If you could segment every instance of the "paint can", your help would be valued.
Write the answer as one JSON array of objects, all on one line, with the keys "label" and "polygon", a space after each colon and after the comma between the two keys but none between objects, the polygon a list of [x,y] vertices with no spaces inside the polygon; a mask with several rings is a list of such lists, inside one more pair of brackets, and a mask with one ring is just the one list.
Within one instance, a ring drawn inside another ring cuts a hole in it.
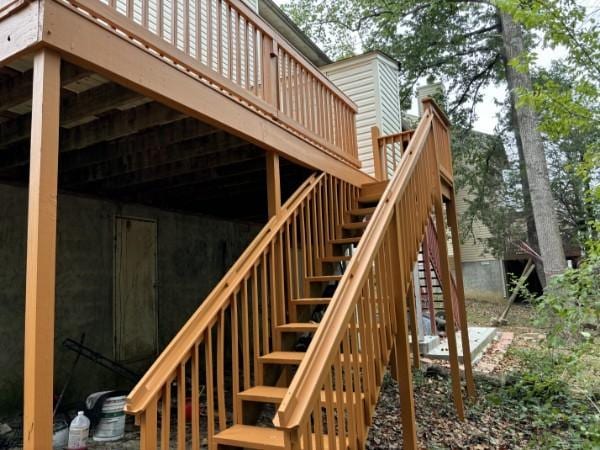
[{"label": "paint can", "polygon": [[[95,428],[92,440],[101,442],[114,441],[121,439],[124,435],[125,421],[125,414],[124,409],[126,400],[126,396],[117,396],[113,397],[109,397],[104,400],[101,410],[99,421]],[[103,394],[101,393],[91,394],[94,395]]]}]

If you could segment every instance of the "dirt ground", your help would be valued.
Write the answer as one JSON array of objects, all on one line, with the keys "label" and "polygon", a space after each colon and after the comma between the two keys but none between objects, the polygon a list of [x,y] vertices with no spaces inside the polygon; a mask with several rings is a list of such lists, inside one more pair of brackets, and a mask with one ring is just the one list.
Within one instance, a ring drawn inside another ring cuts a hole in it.
[{"label": "dirt ground", "polygon": [[[480,401],[473,404],[466,403],[466,418],[464,422],[460,421],[456,415],[452,401],[450,379],[435,368],[446,365],[435,363],[427,371],[427,363],[423,371],[414,371],[414,397],[418,427],[418,438],[420,447],[427,450],[450,449],[497,449],[502,450],[526,448],[529,431],[526,423],[519,427],[505,414],[501,413],[495,405]],[[400,419],[400,407],[397,383],[387,374],[384,383],[369,436],[367,449],[386,449],[401,448],[402,438],[402,429]],[[484,356],[474,365],[475,377],[479,394],[490,389],[489,383],[501,383],[505,374],[517,368],[519,360],[506,354],[506,348],[498,349],[498,343],[491,343]],[[525,304],[514,304],[508,316],[508,325],[498,328],[500,335],[509,335],[510,347],[515,348],[529,347],[536,344],[543,335],[531,325],[532,308]],[[468,303],[468,321],[470,325],[491,326],[491,320],[500,314],[506,304],[499,301],[470,299]]]}]

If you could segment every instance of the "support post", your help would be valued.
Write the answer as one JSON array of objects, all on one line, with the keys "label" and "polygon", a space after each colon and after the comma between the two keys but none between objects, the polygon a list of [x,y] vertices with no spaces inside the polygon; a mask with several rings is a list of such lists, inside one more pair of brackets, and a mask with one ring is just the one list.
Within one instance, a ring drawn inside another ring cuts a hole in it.
[{"label": "support post", "polygon": [[384,167],[384,160],[379,144],[380,130],[376,125],[371,128],[372,143],[374,163],[374,176],[378,181],[382,181],[386,179],[386,173]]},{"label": "support post", "polygon": [[452,188],[450,200],[446,204],[446,209],[448,225],[451,231],[456,279],[456,288],[458,299],[458,313],[460,320],[462,348],[463,350],[463,362],[468,396],[472,399],[476,397],[476,390],[473,375],[468,329],[467,316],[465,301],[463,280],[462,267],[462,261],[460,251],[460,242],[456,206],[456,200],[454,191]]},{"label": "support post", "polygon": [[267,152],[266,157],[267,190],[268,204],[268,216],[270,218],[277,214],[281,207],[281,189],[280,174],[279,155],[273,152]]},{"label": "support post", "polygon": [[59,111],[60,91],[60,56],[48,49],[41,49],[34,57],[30,158],[26,279],[25,314],[24,397],[23,444],[25,450],[51,449],[52,445],[53,425],[53,379],[55,299],[56,229],[57,203]]},{"label": "support post", "polygon": [[[401,418],[403,430],[403,449],[408,450],[416,450],[418,447],[417,443],[415,409],[410,356],[410,348],[408,339],[409,331],[407,317],[407,290],[402,276],[395,276],[393,280],[394,286],[393,290],[395,297],[395,312],[397,323],[397,336],[394,346],[394,365],[397,371],[395,378],[399,383],[401,410]],[[398,206],[396,205],[392,221],[390,234],[392,261],[392,265],[402,273],[403,269],[401,253],[402,249],[401,232],[399,220],[400,214]]]},{"label": "support post", "polygon": [[435,208],[436,228],[438,244],[439,248],[442,290],[446,324],[446,334],[448,343],[449,355],[451,370],[453,397],[458,417],[464,421],[464,408],[461,387],[461,379],[456,338],[456,330],[454,320],[453,302],[451,296],[451,283],[444,221],[441,188],[440,183],[438,179],[434,202]]}]

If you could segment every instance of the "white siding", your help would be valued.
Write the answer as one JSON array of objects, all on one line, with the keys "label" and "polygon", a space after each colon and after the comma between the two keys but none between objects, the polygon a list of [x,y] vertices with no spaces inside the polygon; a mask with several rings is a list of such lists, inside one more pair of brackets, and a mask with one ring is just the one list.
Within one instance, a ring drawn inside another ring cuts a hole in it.
[{"label": "white siding", "polygon": [[378,126],[383,134],[389,134],[401,131],[398,79],[397,67],[388,58],[377,52],[373,52],[344,60],[321,68],[325,75],[330,79],[347,95],[357,104],[358,110],[356,121],[359,158],[362,163],[362,170],[369,174],[374,176],[373,159],[373,153],[371,137],[371,127]]},{"label": "white siding", "polygon": [[[491,233],[487,227],[479,220],[475,220],[472,226],[473,234],[470,234],[461,244],[461,257],[463,262],[490,261],[497,259],[492,255],[486,251],[484,239],[492,237]],[[459,190],[456,195],[456,206],[459,223],[462,216],[468,207],[467,198],[468,194],[463,190]],[[449,247],[449,255],[453,254],[451,245]]]}]

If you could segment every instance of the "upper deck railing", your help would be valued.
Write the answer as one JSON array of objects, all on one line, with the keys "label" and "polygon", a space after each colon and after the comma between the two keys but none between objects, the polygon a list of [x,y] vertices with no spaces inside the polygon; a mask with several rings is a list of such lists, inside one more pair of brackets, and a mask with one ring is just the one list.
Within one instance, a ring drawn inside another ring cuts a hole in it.
[{"label": "upper deck railing", "polygon": [[200,81],[225,94],[268,119],[273,121],[328,153],[356,167],[360,166],[357,151],[355,121],[356,105],[260,17],[238,0],[55,0],[67,5],[158,57],[196,77]]}]

